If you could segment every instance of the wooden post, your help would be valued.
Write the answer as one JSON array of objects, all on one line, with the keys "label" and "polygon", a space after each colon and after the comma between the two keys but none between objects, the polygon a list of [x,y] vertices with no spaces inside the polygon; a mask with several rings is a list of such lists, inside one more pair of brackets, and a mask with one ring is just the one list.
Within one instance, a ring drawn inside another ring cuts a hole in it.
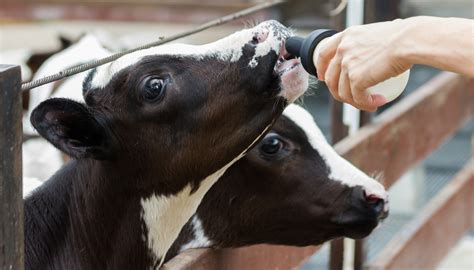
[{"label": "wooden post", "polygon": [[22,119],[21,82],[21,71],[19,66],[4,65],[0,65],[0,151],[1,155],[0,168],[0,269],[24,269],[24,245],[22,183],[21,149],[22,137]]}]

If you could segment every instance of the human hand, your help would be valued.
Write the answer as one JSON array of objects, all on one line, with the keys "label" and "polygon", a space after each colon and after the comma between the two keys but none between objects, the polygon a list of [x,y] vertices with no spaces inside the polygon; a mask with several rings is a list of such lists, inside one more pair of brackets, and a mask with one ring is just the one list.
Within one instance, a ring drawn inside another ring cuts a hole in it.
[{"label": "human hand", "polygon": [[399,20],[351,27],[323,41],[318,53],[316,67],[319,79],[325,82],[335,99],[352,105],[360,109],[368,111],[374,111],[380,106],[386,103],[385,97],[378,95],[371,95],[366,89],[399,74],[410,68],[412,64],[402,58],[400,50],[400,42],[406,28],[406,22]]}]

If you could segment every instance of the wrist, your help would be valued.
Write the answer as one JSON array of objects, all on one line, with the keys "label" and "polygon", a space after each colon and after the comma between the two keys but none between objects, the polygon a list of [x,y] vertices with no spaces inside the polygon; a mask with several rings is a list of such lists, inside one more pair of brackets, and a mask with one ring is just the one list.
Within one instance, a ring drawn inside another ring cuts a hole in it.
[{"label": "wrist", "polygon": [[405,19],[399,19],[400,29],[395,51],[396,57],[399,61],[411,66],[413,64],[423,64],[423,58],[428,49],[426,42],[430,42],[430,37],[431,27],[433,26],[433,22],[436,18],[425,16],[418,16],[416,17],[412,17]]},{"label": "wrist", "polygon": [[396,32],[394,40],[392,42],[394,46],[393,55],[394,53],[394,58],[397,62],[401,62],[410,63],[413,61],[413,57],[416,53],[415,54],[417,44],[413,42],[413,34],[415,28],[416,30],[417,21],[411,18],[406,19],[398,19],[391,22],[398,24],[397,27],[398,31]]}]

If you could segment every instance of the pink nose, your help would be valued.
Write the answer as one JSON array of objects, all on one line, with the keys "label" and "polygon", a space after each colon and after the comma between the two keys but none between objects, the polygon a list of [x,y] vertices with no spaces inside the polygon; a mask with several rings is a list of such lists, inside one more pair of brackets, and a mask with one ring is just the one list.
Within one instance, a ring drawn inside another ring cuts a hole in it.
[{"label": "pink nose", "polygon": [[261,28],[259,29],[253,33],[254,35],[252,41],[256,44],[264,42],[268,37],[269,33],[269,30],[266,28]]}]

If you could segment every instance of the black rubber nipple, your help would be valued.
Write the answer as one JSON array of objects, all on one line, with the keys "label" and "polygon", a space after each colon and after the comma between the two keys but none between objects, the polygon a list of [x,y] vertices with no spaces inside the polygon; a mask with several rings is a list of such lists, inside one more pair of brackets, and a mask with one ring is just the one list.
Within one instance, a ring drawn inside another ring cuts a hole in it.
[{"label": "black rubber nipple", "polygon": [[315,65],[313,62],[313,54],[316,47],[320,41],[337,33],[336,31],[327,29],[320,29],[312,32],[305,38],[295,36],[291,37],[286,40],[285,47],[288,52],[289,53],[294,56],[300,57],[302,65],[307,72],[317,77],[317,73]]}]

